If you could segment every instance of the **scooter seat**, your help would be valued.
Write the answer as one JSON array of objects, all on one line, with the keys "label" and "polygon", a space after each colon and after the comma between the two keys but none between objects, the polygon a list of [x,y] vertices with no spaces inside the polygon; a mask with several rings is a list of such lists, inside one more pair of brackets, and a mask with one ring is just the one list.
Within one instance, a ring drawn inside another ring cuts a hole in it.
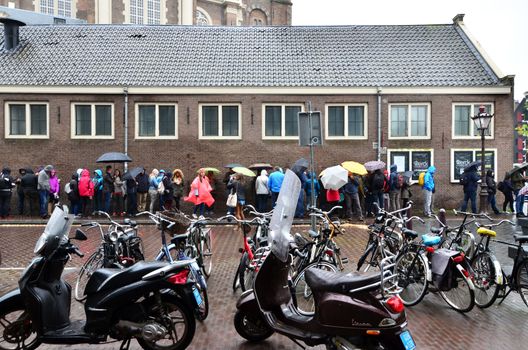
[{"label": "scooter seat", "polygon": [[130,284],[141,280],[144,275],[163,267],[167,266],[168,262],[143,262],[141,261],[126,269],[103,268],[95,271],[90,278],[86,286],[85,293],[87,295],[93,294],[105,290],[112,289]]},{"label": "scooter seat", "polygon": [[374,289],[378,288],[381,277],[380,272],[366,274],[355,272],[344,274],[344,273],[328,271],[316,268],[310,268],[305,273],[305,280],[309,287],[314,291],[321,291],[341,293],[347,293],[351,290],[372,285],[374,285],[370,289]]}]

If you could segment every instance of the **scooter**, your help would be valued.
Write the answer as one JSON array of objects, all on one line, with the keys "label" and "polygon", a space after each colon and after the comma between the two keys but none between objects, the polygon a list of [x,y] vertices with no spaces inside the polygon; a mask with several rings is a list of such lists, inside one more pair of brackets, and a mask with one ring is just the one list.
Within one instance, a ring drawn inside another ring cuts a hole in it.
[{"label": "scooter", "polygon": [[[63,280],[62,274],[71,254],[84,256],[68,237],[73,220],[66,207],[57,206],[35,248],[36,256],[19,279],[19,288],[0,297],[0,349],[36,349],[41,343],[56,344],[105,343],[109,337],[121,342],[121,350],[129,348],[131,339],[135,338],[143,349],[162,349],[176,350],[186,348],[193,339],[195,328],[194,310],[198,307],[198,299],[193,292],[194,283],[189,277],[189,267],[193,260],[180,261],[172,264],[164,262],[139,262],[127,269],[100,269],[95,271],[86,285],[85,320],[70,321],[71,286]],[[86,236],[79,228],[75,233],[75,240],[87,240]]]},{"label": "scooter", "polygon": [[294,173],[288,170],[284,179],[270,226],[271,250],[262,265],[254,280],[253,289],[245,292],[239,298],[234,319],[235,328],[242,337],[253,342],[265,340],[275,332],[285,335],[301,346],[299,340],[309,346],[324,345],[331,350],[372,349],[410,350],[416,347],[407,325],[406,316],[402,300],[396,295],[400,290],[394,282],[395,277],[391,272],[393,265],[393,258],[389,257],[380,262],[381,273],[367,274],[352,273],[348,274],[309,268],[304,277],[313,294],[315,305],[315,314],[309,316],[298,312],[289,284],[289,272],[292,256],[301,254],[293,242],[290,232],[300,188],[300,181]]}]

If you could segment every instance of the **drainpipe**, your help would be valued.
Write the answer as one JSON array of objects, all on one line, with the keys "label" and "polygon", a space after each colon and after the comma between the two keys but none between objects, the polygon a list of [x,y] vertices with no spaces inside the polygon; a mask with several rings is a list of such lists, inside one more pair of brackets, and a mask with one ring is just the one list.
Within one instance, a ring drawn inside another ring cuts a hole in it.
[{"label": "drainpipe", "polygon": [[[127,156],[128,154],[128,87],[124,87],[123,89],[124,99],[124,152]],[[124,171],[125,173],[128,169],[128,163],[124,162]]]},{"label": "drainpipe", "polygon": [[379,86],[377,89],[377,104],[378,102],[377,111],[377,145],[378,143],[377,152],[377,160],[380,161],[381,159],[381,150],[382,144],[381,146],[382,136],[382,126],[381,105],[381,94],[382,90]]}]

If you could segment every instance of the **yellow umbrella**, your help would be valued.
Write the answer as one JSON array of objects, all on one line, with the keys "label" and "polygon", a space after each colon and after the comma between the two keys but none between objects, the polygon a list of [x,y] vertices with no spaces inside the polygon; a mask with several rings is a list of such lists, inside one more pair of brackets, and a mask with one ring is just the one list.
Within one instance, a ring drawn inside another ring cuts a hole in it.
[{"label": "yellow umbrella", "polygon": [[350,172],[359,175],[366,175],[367,171],[364,165],[354,161],[346,161],[342,163],[341,162],[341,166]]},{"label": "yellow umbrella", "polygon": [[251,177],[255,177],[256,175],[253,171],[245,167],[235,167],[231,169],[236,173],[242,174],[242,175]]}]

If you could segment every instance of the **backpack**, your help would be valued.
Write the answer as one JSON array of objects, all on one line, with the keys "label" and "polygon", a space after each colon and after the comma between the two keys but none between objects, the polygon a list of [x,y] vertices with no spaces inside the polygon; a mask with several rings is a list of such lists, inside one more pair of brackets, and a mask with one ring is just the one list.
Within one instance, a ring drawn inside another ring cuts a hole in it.
[{"label": "backpack", "polygon": [[384,189],[385,182],[385,176],[382,174],[376,173],[373,175],[373,179],[372,183],[373,189],[370,189],[375,191],[377,190],[381,190]]},{"label": "backpack", "polygon": [[420,186],[424,186],[425,178],[425,172],[421,172],[419,175],[418,181],[418,185]]},{"label": "backpack", "polygon": [[64,192],[67,194],[68,194],[72,191],[70,183],[67,183],[64,188]]},{"label": "backpack", "polygon": [[459,182],[462,185],[466,185],[468,182],[467,175],[465,172],[460,179]]},{"label": "backpack", "polygon": [[2,173],[1,175],[0,173],[0,189],[4,190],[7,189],[11,189],[12,187],[11,179],[6,175]]},{"label": "backpack", "polygon": [[504,183],[505,182],[500,181],[497,185],[497,189],[502,192],[504,193],[506,191],[506,187]]}]

